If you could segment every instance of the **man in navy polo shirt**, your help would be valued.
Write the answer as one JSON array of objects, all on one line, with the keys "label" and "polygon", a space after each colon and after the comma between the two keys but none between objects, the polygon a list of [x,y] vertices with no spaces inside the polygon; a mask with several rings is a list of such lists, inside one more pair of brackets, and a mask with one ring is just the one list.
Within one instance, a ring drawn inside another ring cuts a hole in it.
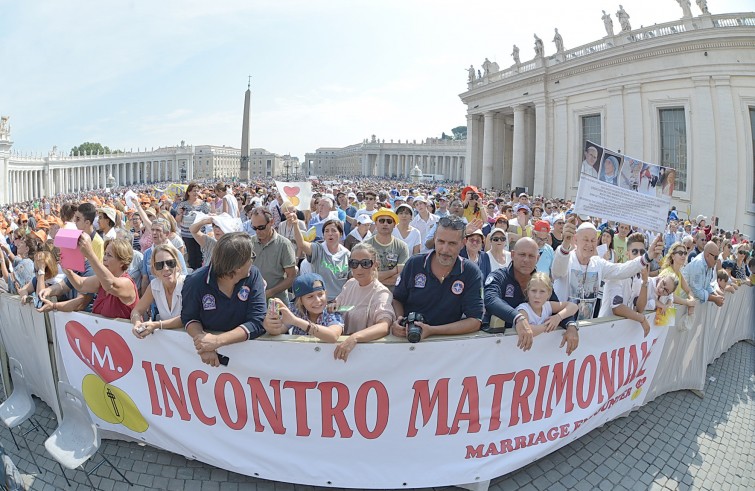
[{"label": "man in navy polo shirt", "polygon": [[479,330],[483,314],[482,287],[482,275],[476,265],[468,260],[458,256],[464,244],[465,224],[459,217],[444,217],[438,222],[435,238],[435,249],[427,254],[413,256],[406,262],[393,294],[393,306],[398,319],[392,326],[392,333],[397,336],[406,337],[406,327],[399,324],[404,316],[412,312],[422,314],[427,322],[416,322],[422,329],[422,339],[432,335],[449,335],[469,333]]},{"label": "man in navy polo shirt", "polygon": [[[518,337],[518,347],[525,351],[531,348],[533,340],[533,334],[527,318],[516,310],[517,306],[526,301],[524,293],[531,276],[535,272],[539,254],[538,246],[533,239],[525,237],[517,241],[512,252],[512,262],[508,267],[499,269],[491,273],[485,281],[484,298],[486,311],[484,325],[489,326],[491,315],[499,318],[505,322],[505,329],[514,326]],[[560,347],[567,346],[567,356],[578,347],[578,330],[574,316],[563,319],[557,314],[560,326],[566,330]],[[554,291],[550,297],[550,301],[559,301]],[[488,332],[492,329],[483,328]]]},{"label": "man in navy polo shirt", "polygon": [[[193,338],[196,350],[203,362],[212,366],[228,363],[217,351],[222,346],[256,338],[265,333],[262,323],[266,312],[265,288],[261,274],[257,268],[252,266],[254,257],[252,240],[250,236],[243,232],[233,232],[224,235],[219,239],[213,251],[211,263],[197,270],[185,279],[182,294],[183,299],[181,318],[187,332]],[[219,332],[214,334],[206,331]]]}]

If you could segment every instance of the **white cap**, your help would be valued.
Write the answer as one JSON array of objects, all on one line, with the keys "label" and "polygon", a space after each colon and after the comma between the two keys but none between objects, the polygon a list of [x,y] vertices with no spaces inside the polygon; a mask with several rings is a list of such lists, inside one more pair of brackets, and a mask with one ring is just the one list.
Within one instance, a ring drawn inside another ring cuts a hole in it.
[{"label": "white cap", "polygon": [[576,230],[577,233],[584,230],[590,230],[596,233],[597,233],[597,229],[596,228],[591,222],[587,221],[579,225]]},{"label": "white cap", "polygon": [[374,223],[370,216],[366,214],[361,214],[357,219],[358,224],[370,224]]}]

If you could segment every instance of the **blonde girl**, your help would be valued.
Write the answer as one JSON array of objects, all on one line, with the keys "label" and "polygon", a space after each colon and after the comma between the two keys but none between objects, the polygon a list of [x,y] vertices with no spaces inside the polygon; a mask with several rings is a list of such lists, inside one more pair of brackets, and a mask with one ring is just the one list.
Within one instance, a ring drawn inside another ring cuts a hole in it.
[{"label": "blonde girl", "polygon": [[577,304],[567,302],[549,301],[554,289],[550,278],[546,273],[536,272],[532,276],[529,282],[525,294],[528,302],[518,305],[517,310],[528,319],[534,336],[547,332],[553,331],[563,320],[574,315],[578,310]]}]

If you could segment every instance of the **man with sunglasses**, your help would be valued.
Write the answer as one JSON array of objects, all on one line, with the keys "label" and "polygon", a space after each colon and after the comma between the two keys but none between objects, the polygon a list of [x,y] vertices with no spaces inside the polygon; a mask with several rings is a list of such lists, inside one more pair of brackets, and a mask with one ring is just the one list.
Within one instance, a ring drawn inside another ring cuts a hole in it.
[{"label": "man with sunglasses", "polygon": [[401,324],[402,318],[410,313],[422,314],[426,322],[415,322],[422,330],[422,339],[432,335],[449,335],[470,333],[479,330],[483,314],[483,303],[481,295],[482,283],[482,275],[475,264],[459,255],[464,244],[465,224],[459,217],[443,217],[437,224],[435,238],[435,249],[426,254],[415,255],[407,261],[394,292],[393,306],[398,319],[392,326],[393,335],[406,338],[407,328]]},{"label": "man with sunglasses", "polygon": [[687,262],[690,263],[697,255],[701,254],[708,240],[704,231],[697,231],[693,236],[695,245],[694,249],[688,254]]},{"label": "man with sunglasses", "polygon": [[[606,317],[614,315],[633,320],[640,323],[646,337],[650,330],[650,325],[644,314],[648,296],[648,267],[644,267],[639,273],[627,278],[610,280],[606,281],[604,287],[603,300],[598,317]],[[627,260],[631,261],[645,254],[645,236],[641,233],[634,233],[627,238]]]},{"label": "man with sunglasses", "polygon": [[364,241],[374,247],[377,252],[379,261],[378,280],[392,291],[406,262],[410,255],[408,247],[405,242],[397,238],[393,235],[393,231],[398,220],[398,216],[392,211],[385,208],[381,208],[372,215],[376,230],[376,234]]},{"label": "man with sunglasses", "polygon": [[716,269],[718,256],[720,253],[718,245],[712,241],[706,243],[702,252],[698,255],[682,269],[682,274],[686,281],[694,298],[702,303],[710,301],[721,307],[724,302],[724,297],[715,293],[715,286],[717,275]]},{"label": "man with sunglasses", "polygon": [[273,217],[270,211],[263,208],[256,208],[252,213],[251,223],[256,233],[252,238],[253,249],[257,258],[255,264],[259,270],[267,286],[265,293],[266,298],[277,298],[288,303],[287,291],[291,286],[296,276],[296,257],[294,248],[289,239],[276,232],[273,226]]},{"label": "man with sunglasses", "polygon": [[352,226],[356,226],[358,223],[358,218],[362,215],[366,215],[372,218],[374,213],[377,211],[377,194],[373,191],[366,191],[364,194],[364,203],[365,207],[358,210],[354,217],[348,217],[347,220]]}]

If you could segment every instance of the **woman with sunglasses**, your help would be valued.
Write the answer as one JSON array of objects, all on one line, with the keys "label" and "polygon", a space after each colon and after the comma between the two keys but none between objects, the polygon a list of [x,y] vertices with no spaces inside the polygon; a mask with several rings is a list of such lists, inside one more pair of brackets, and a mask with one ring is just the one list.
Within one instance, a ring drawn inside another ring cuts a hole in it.
[{"label": "woman with sunglasses", "polygon": [[337,346],[334,353],[334,359],[346,361],[350,353],[359,342],[367,342],[379,339],[389,334],[389,328],[395,319],[395,314],[392,304],[393,297],[389,289],[378,280],[378,261],[377,252],[370,244],[358,243],[352,248],[349,264],[352,277],[345,285],[342,291],[330,307],[330,311],[348,310],[343,314],[346,328],[343,333],[349,336]]},{"label": "woman with sunglasses", "polygon": [[82,233],[78,240],[78,245],[83,255],[89,262],[95,275],[88,277],[82,277],[69,269],[63,270],[75,290],[84,293],[98,293],[91,312],[110,318],[130,319],[132,311],[139,299],[139,294],[134,280],[128,275],[127,270],[133,258],[133,246],[125,239],[114,239],[106,241],[104,245],[105,249],[102,262],[99,261],[93,248],[91,240],[88,233]]},{"label": "woman with sunglasses", "polygon": [[[178,252],[175,248],[167,245],[159,245],[154,249],[150,266],[154,277],[149,286],[131,313],[132,331],[136,337],[142,339],[157,329],[174,329],[183,327],[180,316],[182,307],[182,290],[185,277],[181,272],[179,267]],[[150,313],[153,302],[157,307],[158,315],[155,320],[144,321],[145,315]]]},{"label": "woman with sunglasses", "polygon": [[735,266],[732,270],[732,277],[740,282],[747,281],[751,274],[750,266],[748,266],[750,247],[749,243],[745,242],[738,245],[736,249],[736,259]]},{"label": "woman with sunglasses", "polygon": [[[502,230],[506,237],[506,246],[508,243],[508,234],[509,222],[507,216],[502,214],[497,216],[496,216],[493,222],[485,225],[482,230],[483,234],[487,237],[489,237],[493,230],[498,229]],[[492,248],[492,244],[488,241],[485,246],[485,250],[488,251]]]},{"label": "woman with sunglasses", "polygon": [[488,236],[488,256],[490,264],[490,272],[492,272],[508,266],[511,260],[511,253],[506,250],[507,241],[506,230],[499,228],[495,228]]},{"label": "woman with sunglasses", "polygon": [[343,320],[340,313],[328,311],[328,298],[323,278],[315,273],[307,273],[297,277],[294,281],[292,288],[295,298],[290,307],[278,298],[271,298],[272,307],[268,309],[263,323],[264,330],[271,335],[279,335],[289,332],[294,335],[302,335],[313,336],[323,341],[335,343],[343,331]]},{"label": "woman with sunglasses", "polygon": [[665,273],[672,273],[678,278],[678,283],[674,293],[674,303],[678,305],[683,305],[687,306],[687,313],[689,317],[693,317],[696,302],[686,281],[681,271],[687,262],[687,248],[681,242],[676,242],[669,248],[669,252],[661,261],[661,275]]}]

